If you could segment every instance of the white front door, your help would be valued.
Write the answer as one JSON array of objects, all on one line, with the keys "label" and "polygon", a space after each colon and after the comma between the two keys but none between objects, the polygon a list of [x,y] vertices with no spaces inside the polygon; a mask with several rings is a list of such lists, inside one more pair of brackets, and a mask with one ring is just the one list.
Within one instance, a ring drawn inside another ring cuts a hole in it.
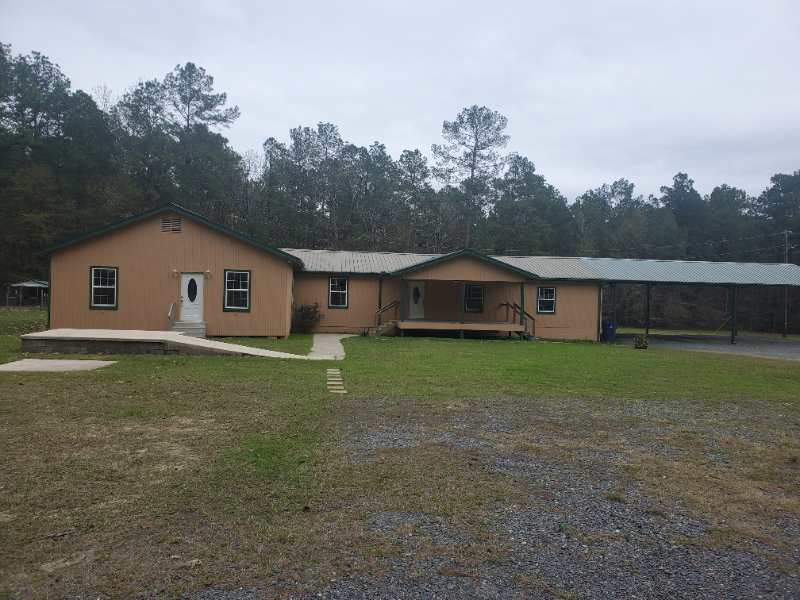
[{"label": "white front door", "polygon": [[409,305],[408,316],[409,319],[424,319],[424,313],[425,282],[421,281],[417,282],[411,281],[408,284],[408,307]]},{"label": "white front door", "polygon": [[203,322],[203,273],[183,273],[181,285],[181,306],[180,321],[185,322]]}]

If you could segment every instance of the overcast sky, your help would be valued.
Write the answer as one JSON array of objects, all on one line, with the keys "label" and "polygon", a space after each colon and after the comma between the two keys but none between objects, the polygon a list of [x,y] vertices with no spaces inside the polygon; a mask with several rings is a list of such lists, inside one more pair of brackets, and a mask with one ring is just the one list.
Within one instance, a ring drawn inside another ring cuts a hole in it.
[{"label": "overcast sky", "polygon": [[656,194],[678,171],[688,173],[702,195],[724,182],[756,195],[766,188],[772,175],[800,170],[800,2],[796,0],[672,0],[457,1],[281,2],[136,0],[131,2],[0,0],[0,42],[11,43],[15,54],[39,50],[60,65],[75,89],[90,90],[105,83],[117,94],[140,79],[162,78],[179,63],[194,62],[214,77],[216,92],[227,92],[229,105],[239,105],[242,117],[224,133],[237,152],[259,147],[270,136],[287,143],[289,128],[327,122],[337,125],[344,139],[361,146],[381,141],[396,159],[404,149],[418,148],[429,157],[431,143],[441,143],[442,120],[452,120],[463,107],[482,104],[508,117],[509,150],[527,157],[571,201],[583,192],[623,177],[636,184],[638,194]]}]

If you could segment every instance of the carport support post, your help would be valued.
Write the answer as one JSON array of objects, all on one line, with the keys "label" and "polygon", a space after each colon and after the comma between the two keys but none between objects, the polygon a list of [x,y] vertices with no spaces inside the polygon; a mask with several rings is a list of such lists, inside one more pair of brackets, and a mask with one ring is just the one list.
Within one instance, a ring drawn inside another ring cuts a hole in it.
[{"label": "carport support post", "polygon": [[613,323],[612,338],[612,342],[616,341],[617,316],[617,290],[618,284],[614,282],[613,305],[613,314],[612,319]]},{"label": "carport support post", "polygon": [[[406,280],[402,278],[401,283],[401,322],[405,322],[405,314],[406,292]],[[400,337],[404,337],[404,329],[400,329]]]},{"label": "carport support post", "polygon": [[733,285],[733,301],[732,324],[731,343],[734,344],[736,343],[736,338],[738,331],[738,285]]},{"label": "carport support post", "polygon": [[[462,279],[461,284],[461,307],[460,320],[462,327],[465,320],[465,312],[466,290],[466,283]],[[464,332],[463,327],[460,330],[460,339],[464,339]]]},{"label": "carport support post", "polygon": [[651,284],[649,283],[645,285],[647,289],[646,294],[646,330],[645,335],[649,336],[650,322],[650,310],[651,288]]}]

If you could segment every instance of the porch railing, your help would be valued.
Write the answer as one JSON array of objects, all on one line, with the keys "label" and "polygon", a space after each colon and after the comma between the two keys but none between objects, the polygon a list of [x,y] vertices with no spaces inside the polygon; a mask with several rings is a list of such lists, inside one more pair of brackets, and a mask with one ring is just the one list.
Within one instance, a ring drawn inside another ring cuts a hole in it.
[{"label": "porch railing", "polygon": [[177,303],[173,302],[170,307],[168,314],[169,327],[169,331],[172,331],[175,325],[175,312],[176,304]]},{"label": "porch railing", "polygon": [[[524,315],[523,320],[523,326],[527,332],[527,319],[530,319],[532,323],[532,330],[531,334],[535,337],[536,319],[525,310],[524,310],[516,303],[510,303],[507,302],[499,304],[506,307],[506,322],[515,322],[522,315]],[[514,321],[509,321],[509,311],[513,312],[515,317]]]}]

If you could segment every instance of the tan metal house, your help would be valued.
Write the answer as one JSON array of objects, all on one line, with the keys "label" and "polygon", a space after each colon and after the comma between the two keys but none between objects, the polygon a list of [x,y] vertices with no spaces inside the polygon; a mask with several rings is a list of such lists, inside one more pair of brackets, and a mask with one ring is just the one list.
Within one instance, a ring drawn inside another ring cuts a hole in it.
[{"label": "tan metal house", "polygon": [[396,328],[401,335],[410,330],[472,332],[477,331],[498,335],[533,333],[539,337],[570,339],[597,339],[599,324],[598,292],[603,277],[576,258],[529,257],[490,257],[471,250],[463,250],[446,255],[357,252],[283,249],[303,261],[304,269],[295,274],[295,303],[320,303],[323,315],[316,330],[330,332],[357,331],[361,328],[375,328],[389,333]]},{"label": "tan metal house", "polygon": [[178,206],[167,205],[37,251],[51,256],[51,328],[166,331],[172,329],[199,336],[289,336],[293,305],[320,303],[323,316],[314,332],[356,332],[362,329],[403,335],[410,330],[472,332],[493,335],[534,334],[538,337],[597,340],[599,328],[599,288],[604,279],[576,258],[526,257],[490,257],[468,249],[445,255],[278,249],[222,226]]},{"label": "tan metal house", "polygon": [[50,255],[51,283],[50,328],[102,329],[163,331],[171,328],[202,336],[288,336],[291,325],[292,274],[303,265],[293,256],[222,226],[175,205],[167,205],[43,249],[38,253]]}]

